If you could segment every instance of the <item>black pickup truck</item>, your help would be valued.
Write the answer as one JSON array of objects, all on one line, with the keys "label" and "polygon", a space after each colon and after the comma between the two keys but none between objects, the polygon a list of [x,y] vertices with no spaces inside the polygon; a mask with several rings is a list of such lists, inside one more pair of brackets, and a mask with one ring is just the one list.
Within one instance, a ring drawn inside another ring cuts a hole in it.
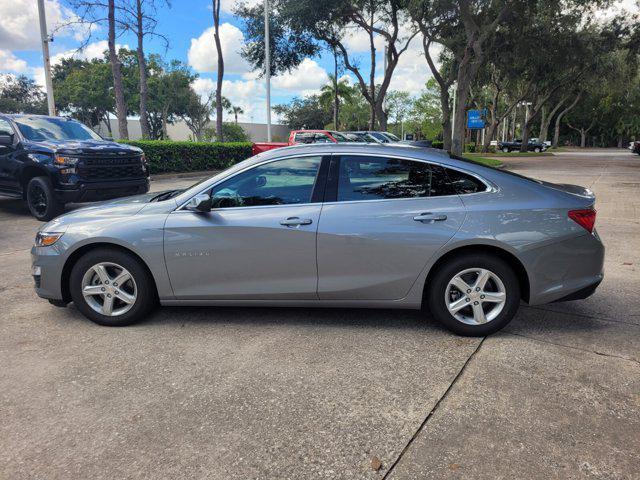
[{"label": "black pickup truck", "polygon": [[80,122],[68,118],[21,114],[0,114],[0,195],[25,199],[33,216],[42,221],[47,221],[64,212],[65,203],[87,202],[145,193],[149,190],[149,172],[143,152],[138,148],[106,140]]},{"label": "black pickup truck", "polygon": [[[498,148],[503,152],[520,151],[522,144],[522,140],[515,140],[510,142],[498,142]],[[546,144],[532,140],[529,140],[528,145],[528,151],[532,151],[537,153],[545,151],[548,147]]]}]

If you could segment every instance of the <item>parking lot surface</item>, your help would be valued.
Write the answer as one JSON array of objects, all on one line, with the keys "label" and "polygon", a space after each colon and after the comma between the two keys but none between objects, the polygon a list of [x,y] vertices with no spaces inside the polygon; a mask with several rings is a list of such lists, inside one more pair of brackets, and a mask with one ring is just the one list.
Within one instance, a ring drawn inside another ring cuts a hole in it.
[{"label": "parking lot surface", "polygon": [[[522,306],[519,315],[502,333],[481,340],[453,336],[419,311],[237,308],[162,308],[143,324],[118,329],[100,327],[83,318],[73,306],[61,310],[36,297],[32,287],[29,252],[38,224],[18,200],[0,199],[0,446],[0,479],[85,479],[148,478],[267,479],[278,478],[412,479],[419,478],[638,478],[640,466],[640,157],[621,150],[597,150],[540,157],[509,158],[505,165],[512,171],[550,181],[588,186],[597,194],[597,228],[607,248],[604,282],[590,299],[537,307]],[[190,184],[195,178],[165,177],[153,181],[155,191]]]}]

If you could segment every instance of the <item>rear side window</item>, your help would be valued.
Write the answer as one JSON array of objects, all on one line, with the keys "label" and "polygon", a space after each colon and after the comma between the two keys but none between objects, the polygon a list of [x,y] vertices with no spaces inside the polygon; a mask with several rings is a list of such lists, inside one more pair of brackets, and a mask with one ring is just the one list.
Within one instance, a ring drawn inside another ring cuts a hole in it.
[{"label": "rear side window", "polygon": [[0,135],[13,135],[14,133],[13,129],[9,122],[3,119],[0,119]]},{"label": "rear side window", "polygon": [[350,201],[384,199],[416,198],[449,195],[454,195],[458,192],[454,183],[450,181],[445,170],[441,167],[423,162],[381,157],[351,156],[342,156],[340,162],[337,201]]},{"label": "rear side window", "polygon": [[483,182],[472,176],[456,170],[448,169],[444,169],[449,182],[455,191],[459,194],[468,194],[482,192],[488,188]]}]

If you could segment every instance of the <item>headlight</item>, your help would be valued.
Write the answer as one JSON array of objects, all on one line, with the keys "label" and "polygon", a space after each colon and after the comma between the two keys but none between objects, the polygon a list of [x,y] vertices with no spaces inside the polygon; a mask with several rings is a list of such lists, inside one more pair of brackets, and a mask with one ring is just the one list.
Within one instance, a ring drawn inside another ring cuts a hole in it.
[{"label": "headlight", "polygon": [[54,160],[55,164],[63,166],[72,166],[77,164],[79,158],[66,156],[56,154],[54,158]]},{"label": "headlight", "polygon": [[41,247],[50,246],[56,243],[59,238],[64,234],[60,232],[38,232],[36,236],[35,243],[36,247]]}]

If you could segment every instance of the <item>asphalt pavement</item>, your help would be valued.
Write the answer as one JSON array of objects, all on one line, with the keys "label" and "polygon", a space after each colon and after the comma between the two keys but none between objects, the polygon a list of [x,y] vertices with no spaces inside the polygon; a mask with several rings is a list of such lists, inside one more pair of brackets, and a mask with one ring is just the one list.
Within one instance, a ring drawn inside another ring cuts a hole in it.
[{"label": "asphalt pavement", "polygon": [[[508,158],[506,168],[548,181],[586,185],[597,193],[597,228],[607,248],[604,282],[590,299],[535,307],[523,306],[514,321],[502,332],[482,340],[456,337],[418,311],[239,308],[161,308],[143,324],[117,329],[100,327],[88,321],[72,306],[61,310],[36,297],[31,282],[29,252],[38,224],[18,200],[0,199],[0,479],[113,479],[117,478],[260,479],[573,478],[638,479],[640,462],[640,157],[623,150],[591,150],[538,157]],[[187,186],[197,180],[192,176],[165,176],[154,179],[153,190]]]}]

